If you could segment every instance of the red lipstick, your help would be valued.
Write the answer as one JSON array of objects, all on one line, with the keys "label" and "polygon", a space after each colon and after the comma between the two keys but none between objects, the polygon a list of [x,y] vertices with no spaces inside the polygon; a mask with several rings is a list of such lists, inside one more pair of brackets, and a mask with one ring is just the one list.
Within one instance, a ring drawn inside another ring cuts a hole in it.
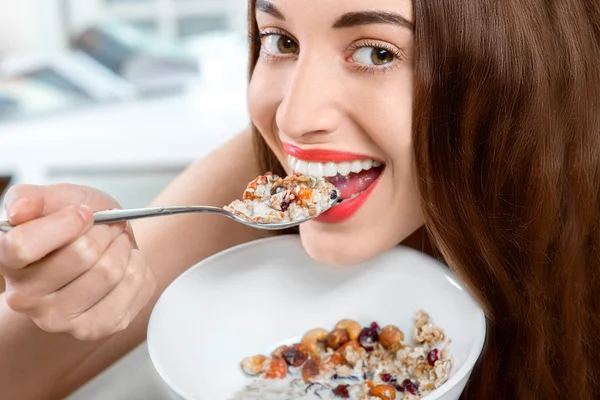
[{"label": "red lipstick", "polygon": [[302,160],[316,162],[332,162],[336,163],[340,162],[349,161],[371,159],[375,160],[371,156],[348,152],[344,152],[322,149],[302,149],[296,146],[282,142],[283,149],[285,153]]}]

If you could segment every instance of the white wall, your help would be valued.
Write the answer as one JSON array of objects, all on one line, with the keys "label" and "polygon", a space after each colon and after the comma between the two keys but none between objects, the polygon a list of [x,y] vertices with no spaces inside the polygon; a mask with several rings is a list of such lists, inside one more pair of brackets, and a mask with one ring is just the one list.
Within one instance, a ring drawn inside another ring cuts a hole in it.
[{"label": "white wall", "polygon": [[62,49],[65,45],[61,23],[60,4],[62,0],[0,0],[0,57],[10,54],[33,53],[44,53]]},{"label": "white wall", "polygon": [[10,0],[0,0],[0,55],[4,55],[8,52],[20,51],[30,49],[35,41],[35,36],[33,26],[33,19],[28,16],[32,14],[32,0],[22,0],[18,1]]}]

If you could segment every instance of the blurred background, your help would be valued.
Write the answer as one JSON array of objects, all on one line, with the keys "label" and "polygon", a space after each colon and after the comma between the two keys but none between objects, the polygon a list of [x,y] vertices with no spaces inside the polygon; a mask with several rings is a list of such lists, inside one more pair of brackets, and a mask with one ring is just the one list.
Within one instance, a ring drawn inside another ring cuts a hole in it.
[{"label": "blurred background", "polygon": [[245,102],[247,75],[246,0],[0,0],[0,189],[2,196],[10,185],[21,183],[47,184],[66,181],[94,186],[110,193],[125,207],[144,207],[181,170],[227,140],[249,124]]}]

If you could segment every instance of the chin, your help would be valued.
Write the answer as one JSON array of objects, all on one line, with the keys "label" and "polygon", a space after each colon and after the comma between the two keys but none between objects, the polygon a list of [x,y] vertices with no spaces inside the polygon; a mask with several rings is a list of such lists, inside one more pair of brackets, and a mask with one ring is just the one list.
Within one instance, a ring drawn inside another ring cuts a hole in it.
[{"label": "chin", "polygon": [[359,235],[340,229],[332,229],[332,225],[315,222],[309,222],[304,224],[300,228],[300,236],[302,245],[311,258],[319,262],[333,266],[344,267],[354,266],[377,256],[398,244],[398,241],[392,240],[385,242],[379,239],[386,236],[382,233],[373,235],[371,232],[363,232]]}]

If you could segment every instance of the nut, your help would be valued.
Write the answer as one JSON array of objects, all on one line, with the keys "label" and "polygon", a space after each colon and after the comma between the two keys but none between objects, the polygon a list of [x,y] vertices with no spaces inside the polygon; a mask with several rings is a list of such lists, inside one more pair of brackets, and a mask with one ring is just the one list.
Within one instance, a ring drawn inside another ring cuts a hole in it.
[{"label": "nut", "polygon": [[318,376],[320,372],[320,358],[312,357],[305,363],[302,369],[302,376],[305,383],[310,383],[312,378]]},{"label": "nut", "polygon": [[285,350],[289,347],[285,345],[282,345],[275,349],[271,354],[272,357],[277,357],[282,358]]},{"label": "nut", "polygon": [[378,385],[370,389],[369,394],[371,396],[376,397],[382,400],[396,400],[396,390],[390,385]]},{"label": "nut", "polygon": [[256,356],[245,357],[241,362],[241,368],[246,374],[254,376],[259,374],[265,371],[267,357],[263,355],[254,355]]},{"label": "nut", "polygon": [[383,328],[379,334],[379,342],[384,348],[388,349],[397,344],[402,342],[404,339],[404,334],[400,331],[398,327],[392,325],[388,325]]},{"label": "nut", "polygon": [[345,350],[349,348],[354,351],[358,351],[359,348],[361,348],[357,340],[350,340],[342,345],[341,347],[336,350],[336,353],[340,353],[343,354],[348,350]]},{"label": "nut", "polygon": [[339,348],[344,344],[350,341],[350,337],[346,329],[335,329],[329,333],[326,339],[326,345],[331,348],[335,350]]},{"label": "nut", "polygon": [[283,357],[288,365],[296,367],[300,366],[308,359],[309,355],[308,349],[304,345],[300,344],[295,344],[286,348],[283,352]]},{"label": "nut", "polygon": [[327,339],[328,331],[323,328],[316,328],[307,332],[303,337],[300,343],[305,346],[311,354],[315,355],[318,354],[318,350],[319,350],[318,346],[319,342],[323,342]]},{"label": "nut", "polygon": [[286,377],[288,371],[286,361],[282,358],[274,357],[269,364],[264,376],[264,378],[269,379],[282,379]]},{"label": "nut", "polygon": [[360,334],[362,329],[361,325],[357,322],[353,320],[348,319],[344,319],[335,324],[335,329],[343,329],[347,330],[348,334],[349,334],[350,340],[357,340]]}]

